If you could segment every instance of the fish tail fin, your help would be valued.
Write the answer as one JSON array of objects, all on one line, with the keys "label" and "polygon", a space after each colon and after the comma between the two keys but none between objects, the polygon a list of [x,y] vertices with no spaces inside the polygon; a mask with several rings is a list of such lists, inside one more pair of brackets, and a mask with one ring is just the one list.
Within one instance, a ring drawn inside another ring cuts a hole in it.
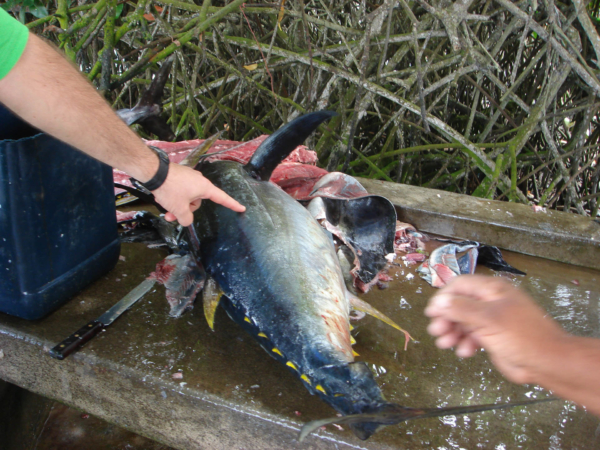
[{"label": "fish tail fin", "polygon": [[436,408],[412,408],[390,403],[386,403],[376,406],[366,413],[312,421],[303,426],[298,438],[300,442],[312,432],[323,426],[335,423],[340,424],[348,424],[353,431],[359,438],[364,440],[368,438],[382,426],[391,425],[414,419],[467,414],[485,411],[510,408],[557,400],[555,397],[510,403],[477,405]]},{"label": "fish tail fin", "polygon": [[338,114],[331,111],[318,111],[312,113],[306,114],[299,117],[279,129],[265,140],[258,148],[247,165],[245,166],[245,170],[254,178],[265,181],[269,180],[272,173],[276,166],[282,161],[316,129],[321,123]]},{"label": "fish tail fin", "polygon": [[162,108],[162,100],[164,88],[169,75],[174,58],[174,54],[164,61],[159,70],[154,77],[149,87],[145,89],[136,105],[130,109],[122,109],[117,111],[117,115],[129,125],[136,123],[142,126],[146,132],[157,135],[160,140],[171,141],[176,137],[167,122],[160,115]]},{"label": "fish tail fin", "polygon": [[147,106],[156,104],[160,104],[163,94],[165,86],[169,76],[175,55],[173,55],[165,59],[157,73],[155,75],[150,85],[143,93],[137,105],[135,106]]}]

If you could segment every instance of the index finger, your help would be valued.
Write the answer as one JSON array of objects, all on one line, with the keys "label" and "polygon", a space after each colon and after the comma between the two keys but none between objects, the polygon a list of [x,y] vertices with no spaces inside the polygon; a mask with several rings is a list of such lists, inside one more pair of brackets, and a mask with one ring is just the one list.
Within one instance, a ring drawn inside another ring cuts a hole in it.
[{"label": "index finger", "polygon": [[244,212],[247,208],[241,204],[226,193],[213,185],[213,189],[210,190],[209,194],[206,198],[230,209],[236,212]]}]

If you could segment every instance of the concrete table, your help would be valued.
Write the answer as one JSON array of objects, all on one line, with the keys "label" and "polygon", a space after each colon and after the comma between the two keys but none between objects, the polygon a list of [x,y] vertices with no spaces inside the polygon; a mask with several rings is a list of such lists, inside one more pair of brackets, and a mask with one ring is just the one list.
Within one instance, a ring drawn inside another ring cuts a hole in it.
[{"label": "concrete table", "polygon": [[[122,259],[116,268],[45,319],[31,322],[0,314],[0,378],[24,388],[57,400],[148,437],[180,449],[349,449],[448,448],[452,445],[468,448],[546,448],[558,440],[567,448],[592,446],[597,419],[571,404],[559,402],[478,415],[416,421],[385,429],[363,443],[347,429],[328,428],[299,445],[295,438],[303,422],[335,415],[333,410],[317,398],[310,395],[288,370],[272,359],[219,309],[214,333],[207,326],[200,306],[178,319],[169,318],[163,287],[159,286],[81,350],[61,362],[48,357],[47,350],[91,319],[97,317],[147,276],[167,252],[137,244],[123,244]],[[364,298],[412,332],[417,340],[404,352],[402,335],[369,317],[355,325],[358,359],[368,361],[388,400],[415,407],[504,402],[549,395],[536,386],[515,386],[503,380],[483,355],[462,362],[451,353],[437,350],[425,331],[427,322],[421,313],[433,289],[417,277],[411,278],[414,268],[394,267],[389,290],[374,290]],[[485,201],[407,186],[365,181],[370,192],[384,194],[398,206],[399,217],[425,231],[473,239],[547,257],[598,267],[600,225],[588,219],[560,213],[535,213],[527,206]],[[574,308],[579,321],[560,320],[570,331],[587,336],[597,334],[598,271],[564,265],[552,266],[536,258],[512,256],[508,263],[527,266],[529,278],[542,291],[554,283],[564,287],[575,275],[581,279],[581,286],[566,286],[572,298],[589,296],[588,307],[544,304],[556,317]],[[547,246],[571,250],[551,253]],[[550,280],[542,280],[548,271],[554,271]]]}]

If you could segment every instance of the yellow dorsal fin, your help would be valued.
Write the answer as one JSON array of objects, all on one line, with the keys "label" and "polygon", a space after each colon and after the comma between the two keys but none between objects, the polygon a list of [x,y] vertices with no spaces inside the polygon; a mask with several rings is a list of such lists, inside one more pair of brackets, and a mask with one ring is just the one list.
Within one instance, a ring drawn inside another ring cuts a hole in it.
[{"label": "yellow dorsal fin", "polygon": [[219,287],[215,280],[209,277],[206,282],[203,291],[203,301],[204,311],[205,317],[210,328],[214,331],[214,318],[216,310],[222,297],[223,293]]},{"label": "yellow dorsal fin", "polygon": [[413,339],[407,331],[402,328],[391,319],[387,316],[379,311],[375,308],[369,304],[363,301],[351,293],[347,292],[348,299],[351,306],[355,309],[361,311],[374,317],[380,320],[405,334],[405,349],[406,350],[409,340]]}]

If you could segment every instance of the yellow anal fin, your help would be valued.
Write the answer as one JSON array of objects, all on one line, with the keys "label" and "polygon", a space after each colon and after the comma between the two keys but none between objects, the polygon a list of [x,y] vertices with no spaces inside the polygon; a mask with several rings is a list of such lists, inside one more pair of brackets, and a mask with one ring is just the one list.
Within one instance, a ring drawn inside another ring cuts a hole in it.
[{"label": "yellow anal fin", "polygon": [[380,320],[405,334],[405,344],[404,348],[406,351],[409,340],[413,339],[414,340],[410,334],[391,319],[387,316],[369,304],[363,301],[354,295],[347,291],[347,295],[351,306],[355,309],[361,311],[374,317]]},{"label": "yellow anal fin", "polygon": [[203,304],[205,317],[210,328],[214,331],[214,319],[217,307],[218,307],[223,293],[219,287],[215,280],[209,277],[206,282],[203,291]]}]

